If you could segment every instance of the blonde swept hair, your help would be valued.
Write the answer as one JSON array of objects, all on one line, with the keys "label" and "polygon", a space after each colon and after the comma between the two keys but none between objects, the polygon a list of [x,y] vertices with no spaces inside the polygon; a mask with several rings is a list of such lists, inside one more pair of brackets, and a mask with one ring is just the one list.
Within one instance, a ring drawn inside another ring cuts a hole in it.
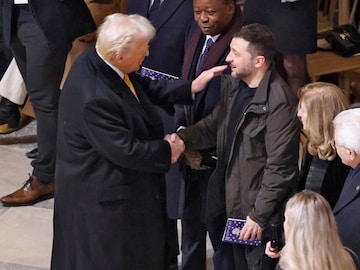
[{"label": "blonde swept hair", "polygon": [[148,19],[140,15],[136,14],[128,15],[120,13],[116,13],[109,15],[105,18],[103,23],[98,27],[97,34],[97,39],[96,46],[97,50],[105,60],[110,62],[117,53],[123,53],[130,49],[139,37],[148,39],[149,41],[155,37],[156,30]]},{"label": "blonde swept hair", "polygon": [[304,190],[291,197],[286,205],[285,214],[286,221],[285,240],[286,243],[281,252],[279,263],[279,267],[284,270],[337,270],[342,269],[351,270],[356,269],[353,257],[352,256],[353,252],[343,246],[338,235],[336,221],[329,204],[324,197],[314,191]]},{"label": "blonde swept hair", "polygon": [[350,106],[349,102],[343,90],[334,84],[323,82],[313,82],[299,89],[298,96],[299,94],[299,107],[304,106],[307,113],[307,120],[306,124],[307,128],[305,132],[308,140],[307,149],[311,155],[318,155],[320,159],[327,160],[333,160],[336,156],[336,151],[331,146],[331,142],[333,139],[333,127],[332,122],[336,115],[342,111],[348,109]]}]

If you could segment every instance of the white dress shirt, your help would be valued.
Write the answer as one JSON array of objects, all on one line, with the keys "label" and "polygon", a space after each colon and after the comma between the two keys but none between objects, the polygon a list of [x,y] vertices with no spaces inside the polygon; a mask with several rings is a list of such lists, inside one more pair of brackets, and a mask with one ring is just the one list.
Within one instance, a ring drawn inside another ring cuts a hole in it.
[{"label": "white dress shirt", "polygon": [[14,4],[28,4],[28,0],[14,0]]}]

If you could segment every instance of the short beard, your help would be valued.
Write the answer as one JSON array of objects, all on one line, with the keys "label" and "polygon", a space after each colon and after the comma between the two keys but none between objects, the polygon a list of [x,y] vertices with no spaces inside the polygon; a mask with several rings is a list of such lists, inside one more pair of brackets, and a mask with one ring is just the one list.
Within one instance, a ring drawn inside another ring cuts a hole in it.
[{"label": "short beard", "polygon": [[246,67],[243,71],[239,73],[235,73],[234,75],[236,76],[233,76],[239,80],[243,80],[251,75],[253,70],[252,66],[247,66],[249,67]]}]

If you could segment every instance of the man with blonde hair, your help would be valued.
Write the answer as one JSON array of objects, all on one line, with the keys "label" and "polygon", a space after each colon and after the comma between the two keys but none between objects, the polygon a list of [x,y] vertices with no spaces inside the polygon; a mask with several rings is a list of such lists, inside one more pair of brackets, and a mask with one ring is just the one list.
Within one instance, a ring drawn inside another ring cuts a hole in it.
[{"label": "man with blonde hair", "polygon": [[203,72],[194,82],[182,81],[154,81],[135,73],[148,53],[148,44],[155,34],[155,29],[147,19],[139,15],[126,15],[118,13],[107,16],[103,24],[99,27],[96,45],[80,55],[71,68],[60,97],[57,142],[57,162],[55,178],[57,185],[54,210],[54,239],[51,269],[95,270],[102,269],[166,269],[166,225],[165,182],[164,175],[185,149],[182,140],[171,141],[168,135],[164,137],[162,122],[153,104],[192,103],[192,95],[205,87],[206,83],[225,67]]}]

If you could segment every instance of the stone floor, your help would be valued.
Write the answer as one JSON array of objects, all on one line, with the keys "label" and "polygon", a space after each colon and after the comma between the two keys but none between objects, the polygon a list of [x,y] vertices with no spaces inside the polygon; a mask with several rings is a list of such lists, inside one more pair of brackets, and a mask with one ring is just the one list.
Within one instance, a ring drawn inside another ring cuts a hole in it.
[{"label": "stone floor", "polygon": [[[0,203],[0,269],[32,270],[49,269],[52,240],[52,231],[53,199],[27,207],[3,207]],[[28,179],[28,175],[31,171],[30,160],[25,157],[25,153],[36,146],[36,121],[33,121],[23,129],[6,135],[0,135],[0,164],[1,168],[0,181],[0,194],[1,196],[12,192],[18,188]]]},{"label": "stone floor", "polygon": [[[53,198],[28,207],[3,207],[0,203],[0,270],[44,270],[49,269],[52,243],[52,228],[53,206]],[[36,121],[33,121],[22,129],[7,135],[0,135],[0,197],[14,191],[18,188],[28,179],[28,175],[32,170],[29,159],[24,156],[26,152],[36,147]],[[208,239],[208,265],[207,270],[212,270],[213,268],[211,261],[212,252],[210,243]],[[181,234],[180,225],[179,227],[179,235]]]}]

